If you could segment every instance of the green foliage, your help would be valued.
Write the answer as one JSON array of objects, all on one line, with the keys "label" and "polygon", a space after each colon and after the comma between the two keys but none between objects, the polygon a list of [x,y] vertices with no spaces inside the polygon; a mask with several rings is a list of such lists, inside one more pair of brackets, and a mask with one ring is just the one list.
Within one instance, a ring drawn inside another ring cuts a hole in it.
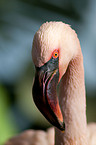
[{"label": "green foliage", "polygon": [[17,132],[16,125],[15,126],[13,119],[12,121],[12,116],[10,114],[8,109],[9,107],[9,102],[8,95],[5,89],[5,88],[0,85],[0,144],[2,144],[8,139],[11,137]]}]

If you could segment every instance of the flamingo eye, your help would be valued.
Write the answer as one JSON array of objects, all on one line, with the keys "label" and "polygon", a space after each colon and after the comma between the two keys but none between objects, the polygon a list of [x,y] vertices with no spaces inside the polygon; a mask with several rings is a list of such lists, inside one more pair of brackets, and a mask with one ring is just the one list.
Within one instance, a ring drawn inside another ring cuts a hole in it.
[{"label": "flamingo eye", "polygon": [[60,55],[59,54],[58,50],[56,50],[54,51],[52,56],[54,57],[52,58],[56,58]]}]

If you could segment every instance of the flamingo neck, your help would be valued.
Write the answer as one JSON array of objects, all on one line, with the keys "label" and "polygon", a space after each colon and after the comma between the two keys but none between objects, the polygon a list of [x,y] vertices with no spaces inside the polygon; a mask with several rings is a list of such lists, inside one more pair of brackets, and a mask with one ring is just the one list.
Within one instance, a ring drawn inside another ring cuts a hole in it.
[{"label": "flamingo neck", "polygon": [[87,141],[86,118],[86,103],[85,90],[84,77],[83,60],[81,49],[78,54],[75,58],[70,61],[68,68],[66,72],[62,78],[60,86],[60,91],[59,96],[60,104],[62,112],[64,118],[65,126],[65,132],[63,133],[57,129],[56,130],[56,141],[55,139],[56,145],[87,145]]}]

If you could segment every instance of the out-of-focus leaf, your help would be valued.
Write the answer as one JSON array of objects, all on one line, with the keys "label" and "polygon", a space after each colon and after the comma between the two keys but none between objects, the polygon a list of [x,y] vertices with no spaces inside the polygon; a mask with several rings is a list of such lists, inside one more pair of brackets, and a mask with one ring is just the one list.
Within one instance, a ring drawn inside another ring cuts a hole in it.
[{"label": "out-of-focus leaf", "polygon": [[0,144],[2,144],[8,139],[14,135],[17,131],[16,125],[15,125],[13,120],[11,120],[12,118],[12,116],[10,116],[9,109],[8,111],[9,105],[8,95],[5,89],[6,88],[3,88],[0,84]]}]

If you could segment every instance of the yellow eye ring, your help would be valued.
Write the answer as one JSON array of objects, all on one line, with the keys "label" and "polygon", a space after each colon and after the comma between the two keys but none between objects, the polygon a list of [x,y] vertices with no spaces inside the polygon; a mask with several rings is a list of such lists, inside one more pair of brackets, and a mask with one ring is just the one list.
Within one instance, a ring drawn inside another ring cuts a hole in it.
[{"label": "yellow eye ring", "polygon": [[53,59],[54,57],[56,59],[59,55],[58,49],[57,51],[56,49],[53,53],[52,57],[53,55]]}]

